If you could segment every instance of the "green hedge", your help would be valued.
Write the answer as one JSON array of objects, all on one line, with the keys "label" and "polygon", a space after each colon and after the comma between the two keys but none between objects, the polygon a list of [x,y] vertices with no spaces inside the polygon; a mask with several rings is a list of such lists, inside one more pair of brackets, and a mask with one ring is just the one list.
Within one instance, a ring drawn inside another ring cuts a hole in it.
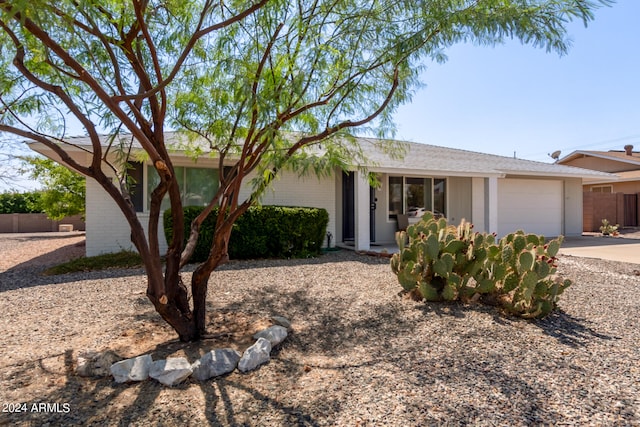
[{"label": "green hedge", "polygon": [[[301,257],[306,257],[318,254],[326,235],[326,229],[328,222],[328,213],[325,209],[315,208],[270,206],[251,206],[236,222],[233,226],[229,247],[229,255],[231,259],[278,258]],[[190,262],[200,262],[207,259],[212,242],[214,226],[218,211],[216,207],[203,223],[196,248]],[[185,243],[190,231],[190,225],[192,221],[204,208],[192,206],[184,208],[185,222]],[[171,212],[167,210],[164,214],[164,229],[167,242],[171,242],[173,235]]]},{"label": "green hedge", "polygon": [[41,192],[36,191],[21,193],[13,192],[8,192],[0,193],[0,214],[27,213],[39,213],[43,212],[40,203]]}]

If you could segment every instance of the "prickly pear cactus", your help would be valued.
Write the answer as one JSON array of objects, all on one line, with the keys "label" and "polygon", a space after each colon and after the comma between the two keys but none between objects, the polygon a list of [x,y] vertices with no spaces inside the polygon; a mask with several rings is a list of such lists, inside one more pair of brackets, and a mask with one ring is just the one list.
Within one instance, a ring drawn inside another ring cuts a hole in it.
[{"label": "prickly pear cactus", "polygon": [[467,269],[472,260],[467,254],[474,235],[471,224],[463,222],[457,227],[448,225],[445,218],[436,219],[431,212],[426,212],[421,221],[408,227],[407,231],[397,233],[396,238],[400,252],[392,256],[391,263],[392,271],[397,275],[399,283],[407,291],[417,292],[421,297],[429,301],[456,300],[468,279]]},{"label": "prickly pear cactus", "polygon": [[396,240],[400,251],[391,258],[391,267],[403,289],[427,301],[480,300],[498,304],[507,312],[526,318],[542,317],[550,313],[556,306],[560,294],[572,283],[568,280],[562,281],[554,278],[557,267],[557,256],[563,237],[546,242],[544,237],[518,231],[505,236],[497,242],[492,234],[472,232],[473,226],[463,220],[459,227],[448,225],[445,218],[437,219],[428,211],[419,223],[409,226],[407,231],[397,233]]},{"label": "prickly pear cactus", "polygon": [[572,283],[568,280],[561,281],[554,277],[557,270],[557,260],[556,256],[563,240],[562,236],[546,243],[544,237],[531,234],[526,235],[521,231],[503,237],[500,242],[502,258],[505,262],[506,274],[504,280],[497,282],[496,287],[504,302],[503,307],[511,313],[523,317],[530,318],[547,316],[556,306],[559,296]]}]

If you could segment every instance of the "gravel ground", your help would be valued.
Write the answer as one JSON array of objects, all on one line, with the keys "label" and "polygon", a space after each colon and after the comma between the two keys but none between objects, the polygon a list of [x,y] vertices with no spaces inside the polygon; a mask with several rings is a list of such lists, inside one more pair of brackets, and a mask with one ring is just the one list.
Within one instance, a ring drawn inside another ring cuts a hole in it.
[{"label": "gravel ground", "polygon": [[[268,426],[313,425],[323,426],[502,425],[640,425],[640,281],[638,265],[562,256],[558,271],[575,282],[563,295],[559,310],[544,320],[531,322],[503,317],[489,307],[418,303],[399,296],[400,287],[389,269],[388,260],[343,251],[308,260],[231,262],[212,276],[209,293],[211,332],[226,331],[228,338],[188,345],[177,342],[146,300],[144,275],[138,270],[118,270],[47,277],[38,274],[47,263],[45,253],[70,256],[81,247],[81,236],[36,241],[13,235],[0,235],[0,330],[0,384],[0,425],[227,425]],[[236,372],[202,384],[192,380],[171,389],[153,381],[120,385],[109,379],[88,379],[73,374],[76,355],[86,350],[113,349],[128,357],[148,352],[155,358],[182,354],[192,361],[211,348],[246,345],[251,329],[276,313],[292,319],[293,334],[272,353],[272,361],[247,375]]]}]

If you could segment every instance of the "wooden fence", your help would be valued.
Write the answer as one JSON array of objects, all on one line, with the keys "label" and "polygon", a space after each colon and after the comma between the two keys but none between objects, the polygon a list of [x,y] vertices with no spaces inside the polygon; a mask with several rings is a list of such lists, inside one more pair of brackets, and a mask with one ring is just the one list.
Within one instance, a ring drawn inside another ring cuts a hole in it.
[{"label": "wooden fence", "polygon": [[73,230],[85,231],[85,223],[79,215],[65,218],[58,221],[54,221],[47,218],[45,214],[38,213],[32,214],[0,214],[0,233],[22,233],[45,232],[60,231],[60,225],[71,225]]}]

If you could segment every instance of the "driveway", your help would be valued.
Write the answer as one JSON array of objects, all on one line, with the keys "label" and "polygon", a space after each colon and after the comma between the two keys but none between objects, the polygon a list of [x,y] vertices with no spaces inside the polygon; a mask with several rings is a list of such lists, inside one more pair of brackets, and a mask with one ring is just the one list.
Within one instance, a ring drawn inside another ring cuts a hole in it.
[{"label": "driveway", "polygon": [[560,250],[560,254],[580,257],[597,258],[607,260],[631,263],[640,264],[640,236],[637,236],[638,232],[617,237],[606,237],[598,235],[584,235],[580,237],[566,237]]}]

